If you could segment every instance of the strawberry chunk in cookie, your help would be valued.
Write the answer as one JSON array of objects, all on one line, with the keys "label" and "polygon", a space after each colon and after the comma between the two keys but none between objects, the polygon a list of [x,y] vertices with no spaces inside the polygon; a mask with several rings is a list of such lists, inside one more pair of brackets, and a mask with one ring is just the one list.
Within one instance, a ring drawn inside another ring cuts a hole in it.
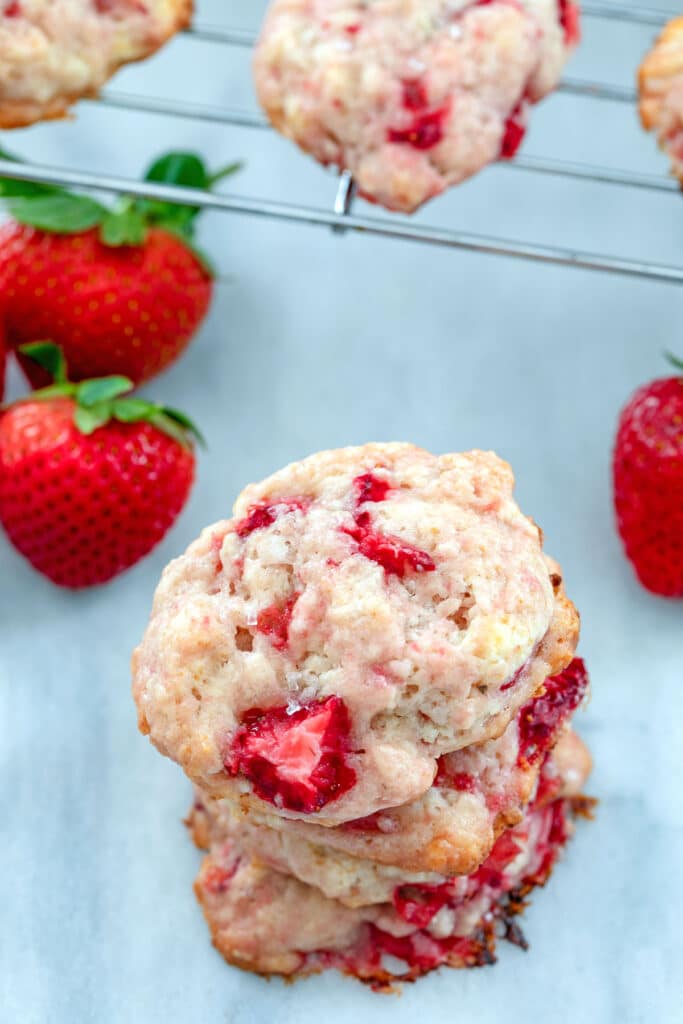
[{"label": "strawberry chunk in cookie", "polygon": [[347,710],[339,698],[331,697],[321,703],[299,708],[278,708],[265,711],[254,709],[248,712],[234,738],[225,762],[226,768],[231,775],[242,774],[253,783],[254,792],[263,799],[278,806],[308,814],[318,810],[353,786],[356,775],[347,763],[350,724]]}]

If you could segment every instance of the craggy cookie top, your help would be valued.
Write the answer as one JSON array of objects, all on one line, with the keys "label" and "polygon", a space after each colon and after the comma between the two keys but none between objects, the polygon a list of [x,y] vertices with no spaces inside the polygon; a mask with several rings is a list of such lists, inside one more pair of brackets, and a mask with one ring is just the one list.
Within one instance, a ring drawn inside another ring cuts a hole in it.
[{"label": "craggy cookie top", "polygon": [[439,755],[500,735],[517,711],[543,683],[533,659],[551,625],[555,604],[551,569],[542,554],[540,532],[512,500],[513,476],[509,466],[492,453],[478,452],[437,456],[407,444],[372,444],[313,455],[246,489],[236,502],[234,518],[209,527],[184,555],[168,566],[157,591],[148,630],[134,657],[134,690],[141,726],[161,751],[179,762],[194,781],[215,795],[251,794],[286,815],[335,824],[416,799],[432,785]]},{"label": "craggy cookie top", "polygon": [[321,162],[352,171],[361,194],[390,208],[407,212],[495,160],[512,157],[524,137],[528,107],[556,85],[569,52],[578,39],[578,8],[569,0],[387,0],[371,3],[354,0],[273,0],[256,50],[254,67],[257,96],[274,126]]},{"label": "craggy cookie top", "polygon": [[188,23],[192,10],[192,0],[44,0],[0,0],[0,127],[8,128],[29,124],[42,118],[63,116],[71,103],[80,97],[94,95],[120,65],[147,56],[173,34]]}]

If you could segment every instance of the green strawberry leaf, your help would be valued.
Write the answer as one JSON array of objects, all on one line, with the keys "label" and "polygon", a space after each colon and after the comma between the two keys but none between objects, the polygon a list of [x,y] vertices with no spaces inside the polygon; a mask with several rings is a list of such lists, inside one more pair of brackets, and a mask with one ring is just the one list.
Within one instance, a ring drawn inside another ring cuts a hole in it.
[{"label": "green strawberry leaf", "polygon": [[163,407],[162,412],[166,417],[171,419],[179,424],[196,439],[203,448],[207,447],[206,440],[194,422],[187,415],[176,409],[168,407]]},{"label": "green strawberry leaf", "polygon": [[64,193],[60,194],[9,198],[6,202],[7,210],[13,218],[23,224],[30,225],[49,232],[60,234],[73,234],[89,229],[102,222],[107,213],[106,208],[91,198]]},{"label": "green strawberry leaf", "polygon": [[102,402],[87,409],[81,405],[77,405],[74,414],[74,421],[80,432],[86,435],[90,435],[97,429],[107,423],[111,417],[111,406],[109,402]]},{"label": "green strawberry leaf", "polygon": [[[115,209],[110,210],[92,198],[72,194],[60,188],[0,177],[0,196],[11,216],[21,223],[57,234],[75,234],[100,225],[99,237],[102,243],[111,247],[140,246],[145,243],[147,226],[154,225],[163,228],[182,240],[210,276],[215,276],[215,270],[207,255],[193,245],[194,223],[201,208],[162,201],[123,197]],[[173,151],[162,156],[151,164],[145,175],[146,181],[206,190],[243,168],[243,162],[235,161],[210,174],[201,156],[193,152]],[[0,149],[0,159],[21,163],[19,159]]]},{"label": "green strawberry leaf", "polygon": [[141,211],[131,204],[126,204],[125,208],[107,213],[101,223],[100,230],[100,239],[107,247],[139,246],[144,243],[146,235],[146,224],[145,219]]},{"label": "green strawberry leaf", "polygon": [[243,169],[244,165],[244,161],[235,161],[212,173],[208,176],[207,187],[210,189],[221,181]]},{"label": "green strawberry leaf", "polygon": [[18,347],[20,352],[32,359],[52,375],[55,383],[32,393],[31,399],[39,400],[67,396],[75,399],[74,422],[81,433],[88,435],[104,425],[113,418],[122,423],[146,422],[170,436],[186,449],[191,449],[194,437],[202,447],[206,446],[204,438],[192,420],[179,410],[168,408],[141,398],[127,396],[135,385],[128,377],[115,375],[88,380],[77,383],[68,380],[66,365],[61,348],[49,342],[35,342]]},{"label": "green strawberry leaf", "polygon": [[[188,152],[169,152],[152,163],[145,175],[145,181],[176,185],[204,190],[208,187],[209,177],[204,161],[196,154]],[[139,204],[148,220],[156,224],[163,222],[175,223],[189,229],[192,222],[199,212],[199,208],[195,207],[179,206],[173,203],[157,200],[142,200]]]},{"label": "green strawberry leaf", "polygon": [[67,368],[63,353],[60,347],[48,341],[23,344],[19,347],[19,351],[35,362],[50,374],[56,384],[67,382]]},{"label": "green strawberry leaf", "polygon": [[[34,196],[40,194],[49,194],[55,191],[54,187],[31,182],[27,182],[5,177],[0,177],[0,197],[23,196]],[[12,163],[21,164],[22,162],[18,157],[0,147],[0,159]]]},{"label": "green strawberry leaf", "polygon": [[144,178],[145,181],[174,184],[199,189],[206,189],[209,184],[209,175],[202,159],[199,155],[189,152],[170,152],[154,161],[147,171]]},{"label": "green strawberry leaf", "polygon": [[112,413],[115,419],[123,423],[127,423],[139,421],[147,419],[154,407],[151,403],[143,399],[132,397],[114,401],[112,405]]},{"label": "green strawberry leaf", "polygon": [[185,448],[191,448],[191,437],[196,438],[201,445],[205,447],[205,441],[198,429],[189,417],[175,409],[169,409],[159,404],[154,403],[135,397],[117,398],[111,405],[111,414],[121,423],[147,422],[158,429],[170,436]]},{"label": "green strawberry leaf", "polygon": [[134,386],[132,381],[124,376],[111,376],[84,381],[78,385],[76,393],[78,404],[86,408],[93,408],[103,402],[107,402],[131,391]]},{"label": "green strawberry leaf", "polygon": [[[171,152],[155,161],[147,171],[145,180],[204,190],[210,190],[216,183],[239,170],[244,165],[240,162],[232,162],[211,175],[199,155],[189,152]],[[186,242],[192,241],[194,220],[201,211],[199,207],[180,205],[168,202],[153,200],[142,200],[137,204],[148,222],[174,232]],[[194,252],[199,260],[213,276],[213,270],[203,253]]]},{"label": "green strawberry leaf", "polygon": [[23,161],[19,157],[0,146],[0,158],[8,162],[17,163],[22,163]]},{"label": "green strawberry leaf", "polygon": [[18,180],[4,177],[0,177],[0,197],[4,198],[27,197],[34,197],[40,195],[51,195],[58,194],[60,190],[44,185],[37,183]]},{"label": "green strawberry leaf", "polygon": [[665,350],[665,356],[669,363],[675,368],[683,372],[683,360],[679,358],[673,354]]},{"label": "green strawberry leaf", "polygon": [[31,392],[26,400],[46,401],[52,398],[61,397],[72,397],[75,393],[76,385],[68,382],[57,384],[53,384]]},{"label": "green strawberry leaf", "polygon": [[185,428],[172,418],[167,416],[160,407],[159,410],[155,412],[148,418],[148,422],[159,430],[172,438],[186,449],[191,447],[188,433]]}]

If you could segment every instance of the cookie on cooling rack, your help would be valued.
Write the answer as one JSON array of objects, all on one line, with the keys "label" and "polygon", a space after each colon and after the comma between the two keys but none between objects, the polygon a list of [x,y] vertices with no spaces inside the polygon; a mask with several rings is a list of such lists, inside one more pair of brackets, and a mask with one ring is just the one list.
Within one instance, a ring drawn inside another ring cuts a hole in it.
[{"label": "cookie on cooling rack", "polygon": [[648,130],[656,132],[660,147],[670,155],[673,172],[683,184],[683,17],[677,17],[668,23],[639,68],[638,82],[639,92],[639,108],[642,124]]},{"label": "cookie on cooling rack", "polygon": [[81,98],[94,95],[121,65],[144,58],[154,52],[175,33],[188,24],[192,13],[193,0],[71,0],[0,0],[0,128],[20,127],[41,120],[65,116],[71,104]]},{"label": "cookie on cooling rack", "polygon": [[274,127],[320,161],[352,172],[361,195],[392,210],[411,212],[427,200],[472,175],[492,161],[513,156],[525,135],[528,107],[556,86],[567,56],[579,38],[578,7],[569,0],[461,0],[388,0],[378,5],[353,0],[273,0],[255,52],[254,70],[258,97]]}]

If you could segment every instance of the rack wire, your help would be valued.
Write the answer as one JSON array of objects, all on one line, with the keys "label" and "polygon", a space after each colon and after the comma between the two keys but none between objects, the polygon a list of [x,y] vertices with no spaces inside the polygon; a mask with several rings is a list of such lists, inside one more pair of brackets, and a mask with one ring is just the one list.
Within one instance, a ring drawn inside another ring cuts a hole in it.
[{"label": "rack wire", "polygon": [[[347,231],[459,249],[683,285],[683,267],[613,255],[497,237],[434,226],[411,223],[408,219],[395,216],[366,216],[353,213],[354,189],[350,173],[341,173],[332,209],[228,194],[208,194],[198,190],[131,180],[118,176],[36,164],[18,164],[0,159],[0,175],[25,181],[171,201],[175,203],[302,224],[328,227],[338,234]],[[514,160],[498,163],[498,167],[626,188],[681,194],[678,184],[669,177],[542,157],[518,155]],[[263,115],[250,111],[151,97],[108,89],[95,101],[105,107],[259,130],[270,128]],[[662,27],[672,15],[658,9],[592,0],[582,5],[583,16],[655,27]],[[636,97],[632,88],[566,76],[558,86],[561,92],[605,102],[633,104]],[[233,47],[253,48],[256,36],[252,31],[199,22],[186,30],[186,34],[197,41]]]}]

